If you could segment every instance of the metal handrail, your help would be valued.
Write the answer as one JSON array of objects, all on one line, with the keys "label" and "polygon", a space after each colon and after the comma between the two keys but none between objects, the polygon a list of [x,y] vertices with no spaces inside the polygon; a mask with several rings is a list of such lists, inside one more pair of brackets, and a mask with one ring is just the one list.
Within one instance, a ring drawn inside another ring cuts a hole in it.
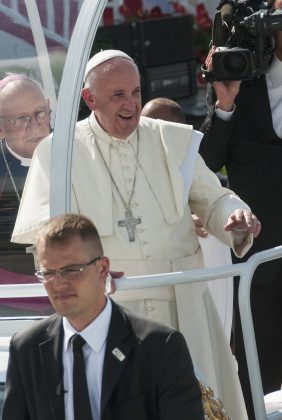
[{"label": "metal handrail", "polygon": [[[246,355],[256,420],[266,420],[274,416],[267,417],[264,402],[261,378],[254,332],[250,303],[250,289],[253,274],[258,265],[271,260],[277,259],[282,257],[282,245],[265,251],[258,252],[250,257],[246,262],[219,267],[215,267],[207,269],[199,269],[187,271],[144,276],[130,277],[115,280],[117,290],[121,290],[138,289],[169,285],[174,285],[186,283],[194,283],[219,279],[229,277],[240,276],[241,280],[239,286],[239,304]],[[0,298],[46,296],[46,291],[42,284],[36,284],[14,285],[0,285]],[[281,419],[281,414],[274,418]]]}]

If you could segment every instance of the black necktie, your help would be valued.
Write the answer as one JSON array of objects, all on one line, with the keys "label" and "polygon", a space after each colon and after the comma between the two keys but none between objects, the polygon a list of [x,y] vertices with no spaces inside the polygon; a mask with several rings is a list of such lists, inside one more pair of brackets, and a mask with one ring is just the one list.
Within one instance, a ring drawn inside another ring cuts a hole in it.
[{"label": "black necktie", "polygon": [[74,417],[75,420],[92,420],[91,408],[87,383],[83,352],[82,349],[83,345],[87,342],[79,335],[75,334],[71,339],[72,340],[74,361],[73,366],[73,395]]}]

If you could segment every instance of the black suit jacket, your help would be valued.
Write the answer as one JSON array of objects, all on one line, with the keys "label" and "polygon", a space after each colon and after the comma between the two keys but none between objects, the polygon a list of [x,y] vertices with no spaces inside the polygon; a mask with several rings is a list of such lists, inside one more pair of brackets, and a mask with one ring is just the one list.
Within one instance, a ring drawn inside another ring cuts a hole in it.
[{"label": "black suit jacket", "polygon": [[[212,89],[208,87],[208,100],[209,112],[202,128],[204,135],[200,148],[200,152],[210,169],[216,172],[225,165],[228,175],[229,187],[247,203],[262,223],[262,232],[254,242],[252,249],[245,255],[246,260],[253,253],[271,248],[282,244],[282,159],[282,140],[276,134],[273,127],[271,111],[265,78],[261,77],[252,81],[242,82],[240,90],[235,102],[236,108],[231,121],[227,122],[217,117],[214,110],[214,98]],[[274,281],[278,276],[282,266],[281,259],[261,265],[256,271],[253,283],[265,283]]]},{"label": "black suit jacket", "polygon": [[[28,167],[22,166],[20,160],[14,157],[7,148],[5,140],[2,140],[2,143],[4,155],[2,154],[2,150],[0,148],[0,269],[25,274],[34,275],[34,262],[32,254],[26,254],[26,245],[13,243],[10,241],[18,211],[19,201],[8,170],[5,163],[7,162],[18,192],[21,197],[28,169]],[[6,281],[4,275],[2,281]]]},{"label": "black suit jacket", "polygon": [[[204,419],[200,390],[194,374],[192,363],[184,338],[179,332],[133,314],[112,302],[113,307],[106,347],[102,383],[101,408],[101,420],[169,420],[176,419],[199,420]],[[3,410],[3,420],[64,420],[64,402],[62,352],[63,335],[62,318],[57,314],[45,320],[41,321],[26,332],[16,334],[11,341],[9,365],[7,375],[7,392]],[[116,347],[126,356],[124,361],[120,361],[111,353]]]}]

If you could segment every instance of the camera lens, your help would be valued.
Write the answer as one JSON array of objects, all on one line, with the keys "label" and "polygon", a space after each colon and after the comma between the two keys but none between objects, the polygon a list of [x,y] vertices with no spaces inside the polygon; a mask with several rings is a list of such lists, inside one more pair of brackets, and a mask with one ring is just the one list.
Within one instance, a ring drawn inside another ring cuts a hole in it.
[{"label": "camera lens", "polygon": [[234,54],[234,50],[231,54],[226,54],[223,58],[223,65],[227,73],[232,75],[235,76],[242,74],[248,66],[248,63],[245,55],[239,52]]},{"label": "camera lens", "polygon": [[252,53],[250,50],[241,48],[223,48],[216,51],[213,55],[213,68],[214,80],[246,80],[254,78],[254,58]]}]

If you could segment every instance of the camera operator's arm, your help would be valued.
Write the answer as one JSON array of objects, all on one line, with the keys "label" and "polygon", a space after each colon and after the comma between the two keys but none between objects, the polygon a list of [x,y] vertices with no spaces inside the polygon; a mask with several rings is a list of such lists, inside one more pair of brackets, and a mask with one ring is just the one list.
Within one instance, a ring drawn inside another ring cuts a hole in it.
[{"label": "camera operator's arm", "polygon": [[[241,81],[214,81],[212,84],[216,97],[216,109],[221,109],[222,111],[229,112],[234,111],[234,103],[235,99],[239,92]],[[212,64],[212,57],[217,47],[212,47],[206,59],[206,68],[208,72],[212,72],[213,67]]]},{"label": "camera operator's arm", "polygon": [[[211,170],[215,172],[219,171],[225,164],[227,159],[228,144],[232,134],[233,120],[232,116],[235,109],[234,101],[240,89],[240,81],[215,81],[211,84],[208,84],[207,91],[207,98],[208,114],[201,128],[201,130],[204,134],[200,147],[200,153]],[[209,72],[212,71],[212,56],[215,49],[214,46],[210,51],[206,60],[206,67]]]}]

